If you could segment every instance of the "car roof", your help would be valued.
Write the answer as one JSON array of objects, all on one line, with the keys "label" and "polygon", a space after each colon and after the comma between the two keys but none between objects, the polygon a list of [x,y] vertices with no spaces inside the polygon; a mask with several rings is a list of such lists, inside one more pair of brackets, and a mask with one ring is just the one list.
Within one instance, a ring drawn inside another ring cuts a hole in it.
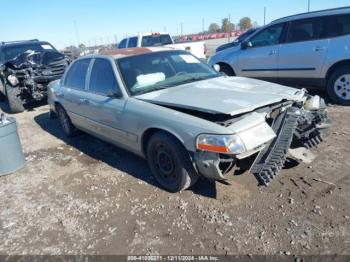
[{"label": "car roof", "polygon": [[52,45],[50,43],[46,41],[32,40],[27,40],[23,41],[16,41],[4,42],[0,42],[0,46],[2,47],[13,46],[21,46],[31,44],[48,44]]},{"label": "car roof", "polygon": [[100,55],[109,56],[115,59],[117,59],[132,56],[145,54],[155,52],[168,51],[172,51],[176,50],[175,48],[167,47],[146,47],[148,48],[142,47],[138,47],[140,48],[128,48],[118,49],[108,50],[104,50],[99,53]]},{"label": "car roof", "polygon": [[342,7],[338,8],[330,9],[315,11],[304,13],[294,15],[285,17],[275,20],[270,23],[270,25],[278,23],[287,22],[295,20],[310,18],[324,16],[336,15],[343,14],[349,14],[350,12],[350,7],[348,6],[346,7]]}]

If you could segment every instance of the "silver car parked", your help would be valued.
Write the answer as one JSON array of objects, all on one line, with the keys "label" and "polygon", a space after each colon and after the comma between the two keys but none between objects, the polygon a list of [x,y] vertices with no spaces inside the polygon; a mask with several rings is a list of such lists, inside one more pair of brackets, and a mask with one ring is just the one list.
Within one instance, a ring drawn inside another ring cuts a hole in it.
[{"label": "silver car parked", "polygon": [[306,150],[320,143],[330,125],[323,101],[318,97],[311,97],[304,91],[252,79],[223,76],[187,52],[164,48],[138,48],[112,51],[107,55],[86,56],[76,60],[72,63],[61,80],[51,84],[48,91],[48,98],[52,116],[57,116],[66,135],[71,136],[76,134],[77,128],[132,152],[147,159],[151,170],[160,185],[172,193],[188,188],[196,182],[199,175],[216,180],[223,180],[248,159],[256,159],[251,171],[261,184],[267,185],[284,165],[289,149],[303,148]]},{"label": "silver car parked", "polygon": [[333,102],[345,105],[350,105],[350,7],[342,8],[300,14],[276,20],[264,27],[259,29],[241,43],[217,53],[210,60],[209,65],[219,64],[222,72],[230,76],[235,75],[256,78],[289,85],[326,88],[328,95]]}]

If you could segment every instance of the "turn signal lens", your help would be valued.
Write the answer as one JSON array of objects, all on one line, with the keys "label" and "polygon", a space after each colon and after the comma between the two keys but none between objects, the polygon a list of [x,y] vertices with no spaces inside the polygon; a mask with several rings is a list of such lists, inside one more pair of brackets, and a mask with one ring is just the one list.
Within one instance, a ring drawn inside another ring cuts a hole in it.
[{"label": "turn signal lens", "polygon": [[199,150],[206,151],[217,152],[224,153],[228,153],[229,151],[230,150],[226,147],[211,145],[203,144],[199,144],[198,147]]},{"label": "turn signal lens", "polygon": [[227,154],[233,154],[237,155],[245,152],[246,150],[245,146],[241,139],[238,135],[218,135],[202,134],[197,137],[196,149],[197,148],[198,150]]}]

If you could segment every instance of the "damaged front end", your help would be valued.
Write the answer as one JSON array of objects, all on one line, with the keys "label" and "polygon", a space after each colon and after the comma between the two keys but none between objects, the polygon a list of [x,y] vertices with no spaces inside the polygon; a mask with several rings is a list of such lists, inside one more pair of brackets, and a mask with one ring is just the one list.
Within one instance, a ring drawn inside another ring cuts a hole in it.
[{"label": "damaged front end", "polygon": [[15,58],[7,62],[3,65],[0,73],[5,85],[7,89],[11,88],[16,90],[16,96],[24,103],[28,103],[45,99],[47,96],[47,87],[50,82],[61,78],[68,64],[68,62],[64,55],[54,50],[50,50],[42,52],[38,52],[29,50],[16,56]]},{"label": "damaged front end", "polygon": [[[324,101],[317,96],[313,97],[309,96],[304,101],[294,102],[288,101],[281,103],[258,109],[251,113],[222,121],[216,122],[229,128],[235,127],[238,131],[237,135],[241,137],[246,149],[244,153],[236,154],[212,152],[198,150],[194,155],[194,159],[199,173],[209,178],[217,180],[222,180],[226,179],[227,175],[234,173],[236,167],[243,166],[247,166],[257,179],[261,185],[267,185],[278,175],[279,171],[283,168],[288,157],[291,157],[301,162],[311,148],[315,147],[322,142],[325,137],[329,134],[331,123],[328,117],[326,107]],[[251,119],[256,118],[264,114],[264,122],[252,127],[245,125]],[[302,152],[302,156],[299,158],[297,152]],[[246,126],[239,130],[239,125]]]},{"label": "damaged front end", "polygon": [[[320,107],[308,109],[294,105],[278,116],[272,127],[276,133],[276,138],[266,147],[259,153],[251,169],[251,171],[262,185],[268,185],[276,176],[283,167],[290,152],[290,149],[294,150],[298,148],[303,148],[303,154],[306,154],[308,150],[314,147],[317,147],[329,133],[331,123],[328,117],[324,103],[321,99]],[[302,161],[302,157],[295,157],[293,153],[292,157]],[[310,99],[319,99],[317,97]]]}]

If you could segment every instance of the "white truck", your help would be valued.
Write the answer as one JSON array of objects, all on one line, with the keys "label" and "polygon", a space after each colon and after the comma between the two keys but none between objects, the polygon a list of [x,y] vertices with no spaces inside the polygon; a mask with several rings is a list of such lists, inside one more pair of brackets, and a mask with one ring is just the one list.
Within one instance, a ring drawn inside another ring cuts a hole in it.
[{"label": "white truck", "polygon": [[175,43],[171,36],[167,33],[144,33],[136,36],[128,37],[123,39],[118,45],[118,49],[126,48],[145,47],[152,47],[161,46],[172,47],[176,49],[188,51],[198,58],[201,59],[206,59],[206,44],[202,41],[195,42]]}]

